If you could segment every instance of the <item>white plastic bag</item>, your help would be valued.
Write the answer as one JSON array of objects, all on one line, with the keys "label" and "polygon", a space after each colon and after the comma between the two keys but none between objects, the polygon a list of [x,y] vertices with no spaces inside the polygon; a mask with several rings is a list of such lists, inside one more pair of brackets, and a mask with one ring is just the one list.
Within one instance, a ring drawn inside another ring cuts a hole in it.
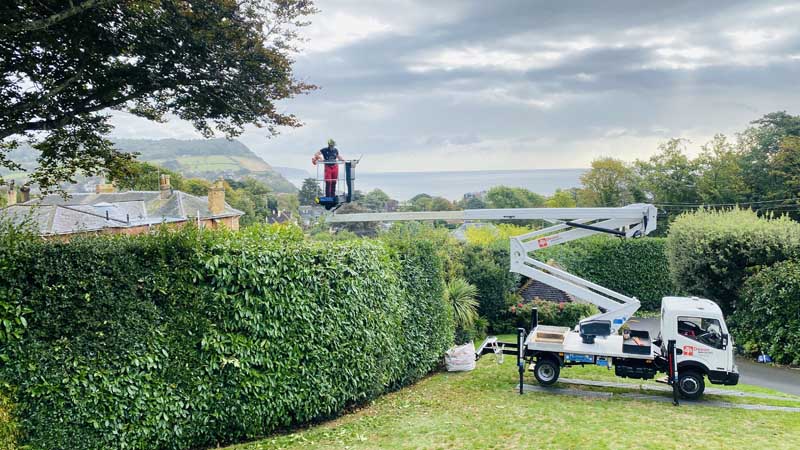
[{"label": "white plastic bag", "polygon": [[474,369],[476,365],[475,356],[475,347],[473,342],[469,342],[465,344],[451,348],[445,355],[445,361],[446,367],[448,372],[461,371],[470,371]]}]

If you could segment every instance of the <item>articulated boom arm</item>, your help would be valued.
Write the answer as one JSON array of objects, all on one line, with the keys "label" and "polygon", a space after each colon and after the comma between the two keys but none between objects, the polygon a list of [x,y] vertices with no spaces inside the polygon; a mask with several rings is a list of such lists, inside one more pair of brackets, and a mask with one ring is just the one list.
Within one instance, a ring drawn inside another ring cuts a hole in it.
[{"label": "articulated boom arm", "polygon": [[544,220],[555,224],[547,228],[511,238],[511,271],[545,283],[568,293],[577,299],[598,306],[603,312],[583,320],[580,325],[581,334],[589,336],[613,334],[639,309],[640,301],[603,287],[532,258],[530,254],[540,249],[601,233],[606,233],[625,238],[644,236],[655,230],[657,211],[652,204],[633,204],[619,208],[530,208],[508,209],[480,209],[459,211],[341,214],[330,217],[327,222],[338,223],[373,221],[437,220]]},{"label": "articulated boom arm", "polygon": [[[563,221],[547,228],[511,238],[511,271],[539,281],[568,293],[579,300],[593,304],[602,309],[601,313],[583,320],[580,325],[581,334],[596,335],[614,334],[638,309],[641,303],[636,299],[614,291],[581,278],[532,258],[530,254],[541,249],[600,233],[606,233],[626,238],[643,236],[655,230],[657,212],[654,206],[645,204],[635,204],[620,208],[582,208],[569,212],[569,209],[553,209],[554,215],[549,216],[546,220]],[[599,332],[596,327],[592,330],[591,324],[602,325],[607,323],[607,327],[601,326]]]}]

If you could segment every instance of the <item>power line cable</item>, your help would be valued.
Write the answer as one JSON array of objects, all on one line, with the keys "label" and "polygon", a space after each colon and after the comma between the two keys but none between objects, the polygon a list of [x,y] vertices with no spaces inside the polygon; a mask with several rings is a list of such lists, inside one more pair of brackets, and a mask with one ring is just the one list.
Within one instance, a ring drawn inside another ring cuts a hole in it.
[{"label": "power line cable", "polygon": [[711,204],[713,203],[652,203],[656,206],[676,206],[699,207],[706,207],[729,206],[761,204],[783,202],[789,200],[797,200],[797,198],[787,198],[783,199],[773,200],[753,201],[745,202],[723,203]]}]

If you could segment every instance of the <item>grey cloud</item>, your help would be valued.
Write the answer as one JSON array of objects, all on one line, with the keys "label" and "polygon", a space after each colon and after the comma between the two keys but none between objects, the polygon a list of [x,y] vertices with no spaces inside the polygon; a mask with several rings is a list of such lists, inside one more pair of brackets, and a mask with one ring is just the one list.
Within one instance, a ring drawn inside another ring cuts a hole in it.
[{"label": "grey cloud", "polygon": [[[591,148],[576,150],[577,146],[596,140],[643,138],[662,139],[675,135],[704,136],[741,129],[752,119],[776,109],[791,109],[800,103],[795,86],[800,74],[800,60],[787,57],[800,52],[800,34],[787,24],[797,23],[800,13],[796,8],[777,15],[770,10],[788,2],[736,1],[609,2],[437,1],[371,2],[332,0],[321,3],[322,13],[312,20],[331,21],[338,13],[374,17],[390,29],[326,52],[311,53],[297,57],[296,73],[301,79],[320,85],[323,89],[280,105],[309,123],[304,129],[290,130],[270,141],[254,130],[242,138],[269,162],[280,165],[305,165],[307,149],[318,147],[331,134],[349,151],[377,155],[375,171],[381,169],[380,156],[414,151],[436,153],[477,147],[489,152],[499,141],[520,153],[533,152],[552,159],[550,167],[557,167],[560,160],[587,165]],[[512,55],[525,70],[497,64],[480,64],[462,55],[466,60],[447,69],[434,65],[423,71],[412,69],[445,52],[466,49]],[[739,49],[730,32],[779,31],[787,35]],[[525,56],[546,58],[546,52],[559,53],[550,60],[530,61]],[[619,149],[637,155],[654,149]],[[417,160],[400,169],[414,170]],[[506,168],[516,167],[513,159],[506,160]],[[574,43],[589,42],[584,48]]]}]

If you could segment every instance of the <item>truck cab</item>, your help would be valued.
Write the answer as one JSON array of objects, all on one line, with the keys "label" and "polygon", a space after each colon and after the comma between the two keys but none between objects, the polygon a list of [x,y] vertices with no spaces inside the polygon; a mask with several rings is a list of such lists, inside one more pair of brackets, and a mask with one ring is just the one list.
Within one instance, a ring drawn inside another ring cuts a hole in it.
[{"label": "truck cab", "polygon": [[712,301],[696,297],[666,297],[662,299],[661,318],[661,355],[667,355],[667,342],[674,339],[680,393],[686,398],[700,398],[705,387],[704,376],[713,384],[734,385],[738,383],[739,374],[734,360],[733,343],[722,313],[718,305]]}]

